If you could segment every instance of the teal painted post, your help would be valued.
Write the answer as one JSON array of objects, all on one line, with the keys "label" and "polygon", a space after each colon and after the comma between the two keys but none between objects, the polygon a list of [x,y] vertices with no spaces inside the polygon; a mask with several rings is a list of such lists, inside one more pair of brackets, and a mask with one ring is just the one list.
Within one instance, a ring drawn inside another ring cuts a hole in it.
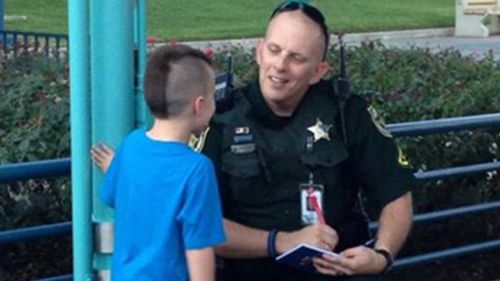
[{"label": "teal painted post", "polygon": [[[92,0],[91,5],[91,51],[92,55],[91,64],[92,71],[91,82],[92,98],[91,102],[92,110],[92,143],[103,141],[115,148],[119,146],[124,136],[133,130],[134,124],[133,65],[134,48],[133,43],[133,14],[135,1],[111,0]],[[94,167],[93,174],[93,219],[96,224],[109,223],[113,220],[112,210],[106,207],[101,201],[99,197],[103,174]],[[109,269],[111,253],[96,249],[94,257],[94,268],[99,271]]]},{"label": "teal painted post", "polygon": [[145,103],[144,94],[144,77],[147,60],[148,45],[147,40],[147,23],[146,0],[138,0],[134,16],[135,23],[134,28],[136,52],[136,61],[137,65],[136,70],[136,78],[137,82],[135,94],[136,94],[136,114],[137,112],[136,121],[137,127],[148,128],[152,122],[152,118]]},{"label": "teal painted post", "polygon": [[68,0],[69,43],[70,47],[69,52],[70,84],[70,112],[71,134],[71,163],[72,195],[73,247],[73,275],[75,281],[83,281],[92,280],[92,246],[91,201],[91,183],[89,150],[90,146],[90,83],[89,79],[90,75],[89,63],[90,59],[89,28],[89,8],[87,0]]}]

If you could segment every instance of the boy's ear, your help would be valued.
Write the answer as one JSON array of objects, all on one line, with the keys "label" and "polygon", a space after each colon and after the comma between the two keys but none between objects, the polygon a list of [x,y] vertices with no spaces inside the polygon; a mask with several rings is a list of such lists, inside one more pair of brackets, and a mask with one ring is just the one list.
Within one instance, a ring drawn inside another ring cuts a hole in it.
[{"label": "boy's ear", "polygon": [[196,96],[193,101],[193,111],[195,115],[198,115],[199,111],[200,113],[203,105],[204,99],[204,97],[203,96]]}]

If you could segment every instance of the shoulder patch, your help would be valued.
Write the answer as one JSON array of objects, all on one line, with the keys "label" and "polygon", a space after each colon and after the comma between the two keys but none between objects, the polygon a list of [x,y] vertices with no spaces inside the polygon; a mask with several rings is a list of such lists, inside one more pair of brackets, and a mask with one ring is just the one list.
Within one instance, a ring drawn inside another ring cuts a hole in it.
[{"label": "shoulder patch", "polygon": [[409,165],[409,161],[407,157],[401,149],[401,148],[398,147],[398,161],[401,166],[407,166]]},{"label": "shoulder patch", "polygon": [[393,138],[392,134],[385,128],[385,123],[383,119],[371,105],[368,109],[367,109],[371,117],[373,123],[379,132],[384,136],[388,138]]},{"label": "shoulder patch", "polygon": [[201,152],[203,150],[205,143],[206,137],[210,129],[210,127],[207,127],[198,137],[192,134],[191,134],[189,139],[188,144],[193,150],[197,152]]}]

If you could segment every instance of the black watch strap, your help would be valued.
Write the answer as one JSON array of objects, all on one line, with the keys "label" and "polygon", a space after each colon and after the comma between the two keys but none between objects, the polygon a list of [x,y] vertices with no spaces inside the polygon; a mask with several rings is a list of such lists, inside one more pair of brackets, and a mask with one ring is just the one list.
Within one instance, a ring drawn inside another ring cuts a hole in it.
[{"label": "black watch strap", "polygon": [[394,260],[392,256],[387,250],[383,249],[379,249],[375,248],[374,251],[379,254],[383,256],[386,260],[386,264],[383,271],[384,273],[389,271],[392,267]]}]

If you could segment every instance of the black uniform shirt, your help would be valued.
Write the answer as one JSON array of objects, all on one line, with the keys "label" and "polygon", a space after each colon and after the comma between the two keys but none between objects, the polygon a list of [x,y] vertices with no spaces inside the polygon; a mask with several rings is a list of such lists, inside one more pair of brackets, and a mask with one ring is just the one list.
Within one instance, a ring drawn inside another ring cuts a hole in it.
[{"label": "black uniform shirt", "polygon": [[[328,81],[321,81],[311,87],[291,117],[278,117],[270,110],[261,94],[258,82],[254,82],[236,92],[233,108],[214,117],[203,150],[214,162],[221,191],[223,210],[226,218],[248,226],[261,229],[296,230],[302,228],[299,184],[308,182],[310,171],[314,176],[314,182],[324,185],[323,207],[327,223],[339,232],[340,244],[338,250],[361,243],[368,237],[362,232],[367,228],[352,227],[351,223],[356,220],[366,226],[366,222],[359,215],[358,196],[359,186],[364,190],[369,204],[378,209],[407,192],[413,180],[413,175],[398,164],[398,151],[392,139],[382,135],[372,121],[364,100],[354,94],[344,103],[346,145],[340,117],[339,99],[332,91]],[[308,129],[319,121],[326,125],[332,125],[328,132],[330,140],[322,139],[314,143],[312,151],[307,149],[307,138],[312,135]]]},{"label": "black uniform shirt", "polygon": [[[235,104],[231,110],[215,116],[203,150],[214,162],[218,173],[225,216],[246,225],[263,229],[276,228],[284,230],[297,229],[301,227],[300,218],[299,183],[308,181],[309,171],[313,172],[315,182],[325,185],[324,209],[327,221],[333,225],[341,221],[348,215],[357,194],[357,187],[361,186],[367,195],[369,204],[378,208],[404,194],[412,183],[413,178],[410,172],[401,168],[398,162],[398,151],[392,139],[382,135],[373,123],[362,98],[354,95],[347,100],[344,108],[347,145],[343,142],[343,134],[339,116],[339,102],[326,81],[322,81],[311,87],[292,117],[278,117],[266,105],[256,81],[236,93]],[[333,125],[329,131],[330,140],[323,139],[316,142],[311,153],[306,150],[307,137],[312,134],[306,129],[314,125],[318,120],[327,125]],[[237,150],[247,144],[247,149]],[[255,143],[255,149],[250,148]]]}]

